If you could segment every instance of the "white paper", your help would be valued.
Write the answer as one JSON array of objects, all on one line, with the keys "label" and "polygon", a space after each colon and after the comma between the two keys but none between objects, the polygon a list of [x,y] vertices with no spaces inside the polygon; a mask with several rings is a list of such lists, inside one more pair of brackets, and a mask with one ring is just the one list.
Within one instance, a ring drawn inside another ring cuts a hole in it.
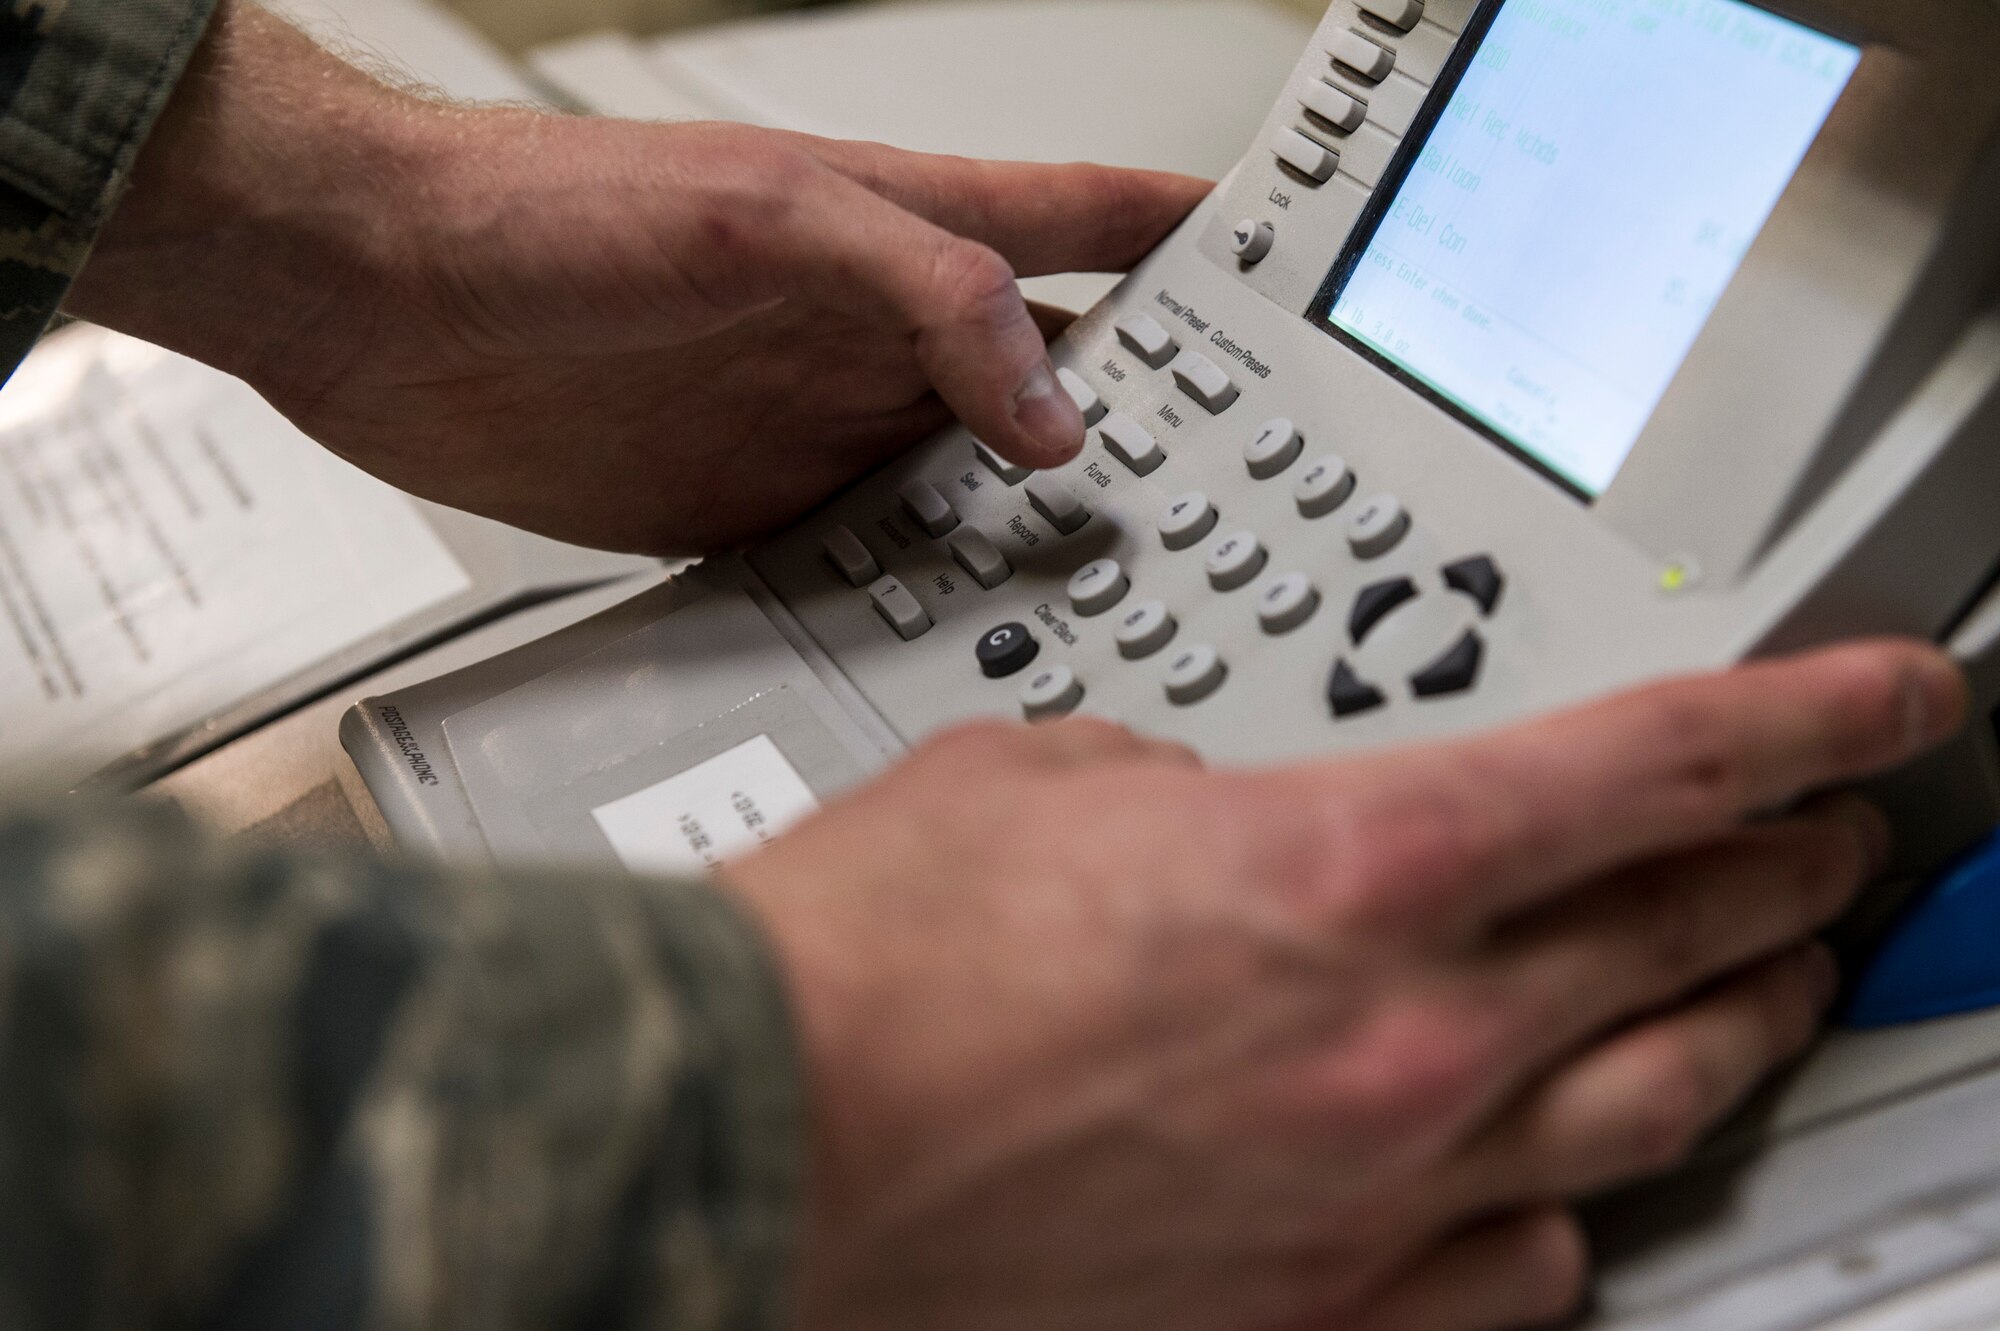
[{"label": "white paper", "polygon": [[243,383],[173,354],[99,330],[75,330],[44,343],[0,395],[0,780],[70,785],[137,749],[174,736],[469,588],[470,578],[409,500],[313,444]]},{"label": "white paper", "polygon": [[626,867],[637,873],[685,877],[702,873],[777,836],[818,808],[816,797],[768,736],[759,736],[677,776],[593,810],[593,816]]}]

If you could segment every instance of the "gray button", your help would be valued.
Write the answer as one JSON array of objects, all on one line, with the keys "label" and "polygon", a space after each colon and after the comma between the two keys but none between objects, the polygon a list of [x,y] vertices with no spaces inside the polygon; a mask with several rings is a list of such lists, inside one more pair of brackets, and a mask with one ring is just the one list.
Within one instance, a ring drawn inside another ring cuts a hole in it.
[{"label": "gray button", "polygon": [[1274,150],[1279,159],[1314,183],[1323,183],[1333,175],[1339,162],[1339,154],[1294,129],[1287,128],[1280,131],[1274,144]]},{"label": "gray button", "polygon": [[1424,11],[1424,0],[1358,0],[1359,8],[1394,28],[1405,31],[1411,29],[1422,18]]},{"label": "gray button", "polygon": [[1159,520],[1158,527],[1164,543],[1169,549],[1180,550],[1196,544],[1213,530],[1218,520],[1218,512],[1205,494],[1195,491],[1181,495],[1168,503]]},{"label": "gray button", "polygon": [[1324,81],[1313,80],[1301,95],[1302,103],[1310,112],[1342,131],[1351,133],[1364,123],[1367,108],[1365,103]]},{"label": "gray button", "polygon": [[1058,368],[1057,373],[1058,382],[1076,405],[1084,418],[1086,425],[1095,425],[1106,413],[1107,408],[1098,392],[1079,375],[1067,368]]},{"label": "gray button", "polygon": [[1148,600],[1129,609],[1119,621],[1114,637],[1121,655],[1130,660],[1140,660],[1155,654],[1169,643],[1177,630],[1177,623],[1164,604],[1157,600]]},{"label": "gray button", "polygon": [[981,441],[975,441],[974,448],[977,459],[1007,486],[1011,487],[1018,484],[1030,474],[1031,469],[1009,462],[993,451]]},{"label": "gray button", "polygon": [[1078,615],[1089,617],[1101,614],[1111,609],[1124,597],[1130,586],[1129,579],[1117,561],[1109,559],[1100,559],[1087,564],[1077,571],[1070,580],[1067,589],[1069,598]]},{"label": "gray button", "polygon": [[1350,517],[1347,536],[1350,547],[1357,556],[1364,559],[1378,558],[1393,550],[1408,533],[1411,523],[1409,516],[1397,499],[1387,495],[1378,495],[1365,503]]},{"label": "gray button", "polygon": [[1013,572],[1010,564],[987,536],[977,528],[963,527],[949,538],[948,547],[956,560],[983,588],[992,589],[1006,582]]},{"label": "gray button", "polygon": [[1260,595],[1258,610],[1260,622],[1266,632],[1276,635],[1289,632],[1301,626],[1314,614],[1320,603],[1320,596],[1304,573],[1290,573],[1268,584]]},{"label": "gray button", "polygon": [[1223,370],[1207,357],[1193,351],[1185,351],[1173,363],[1171,372],[1179,388],[1211,414],[1219,414],[1229,408],[1238,399],[1239,391]]},{"label": "gray button", "polygon": [[1080,703],[1084,695],[1083,687],[1069,666],[1057,664],[1045,667],[1031,674],[1020,690],[1020,701],[1027,719],[1033,720],[1057,717],[1073,711]]},{"label": "gray button", "polygon": [[1089,519],[1089,512],[1073,492],[1059,480],[1046,473],[1037,473],[1028,480],[1024,489],[1032,505],[1059,533],[1070,534],[1081,528]]},{"label": "gray button", "polygon": [[912,640],[921,636],[932,627],[932,619],[899,579],[893,576],[886,576],[873,583],[868,590],[876,609],[904,640]]},{"label": "gray button", "polygon": [[948,500],[929,481],[911,480],[898,491],[903,507],[913,520],[930,536],[940,538],[958,526],[960,519]]},{"label": "gray button", "polygon": [[1241,587],[1253,579],[1265,566],[1267,554],[1254,534],[1244,531],[1226,537],[1212,548],[1208,556],[1206,568],[1211,585],[1219,591],[1229,591]]},{"label": "gray button", "polygon": [[830,529],[823,538],[823,548],[827,558],[851,586],[862,587],[882,575],[876,560],[850,528],[843,525]]},{"label": "gray button", "polygon": [[1262,262],[1271,252],[1276,240],[1276,231],[1272,224],[1254,219],[1244,219],[1232,229],[1231,246],[1234,253],[1244,264],[1253,266]]},{"label": "gray button", "polygon": [[1273,478],[1288,469],[1302,453],[1304,441],[1303,436],[1291,420],[1277,419],[1265,424],[1245,449],[1245,461],[1252,476],[1260,480]]},{"label": "gray button", "polygon": [[1380,82],[1394,69],[1396,57],[1394,52],[1376,43],[1360,32],[1350,29],[1336,34],[1333,38],[1329,50],[1334,60],[1371,82]]},{"label": "gray button", "polygon": [[1340,457],[1328,455],[1316,460],[1302,476],[1295,489],[1295,499],[1301,514],[1308,518],[1319,518],[1332,513],[1349,499],[1356,487],[1356,479],[1350,467]]},{"label": "gray button", "polygon": [[1190,705],[1201,701],[1214,693],[1226,678],[1226,666],[1214,646],[1201,644],[1187,647],[1176,654],[1170,662],[1165,680],[1165,688],[1169,700],[1178,705]]},{"label": "gray button", "polygon": [[1146,315],[1135,315],[1117,322],[1115,329],[1120,342],[1150,368],[1156,370],[1164,368],[1173,358],[1178,349],[1175,340],[1156,320]]},{"label": "gray button", "polygon": [[1111,413],[1104,418],[1099,427],[1101,437],[1107,450],[1137,475],[1148,476],[1165,461],[1166,454],[1150,432],[1131,418],[1121,413]]}]

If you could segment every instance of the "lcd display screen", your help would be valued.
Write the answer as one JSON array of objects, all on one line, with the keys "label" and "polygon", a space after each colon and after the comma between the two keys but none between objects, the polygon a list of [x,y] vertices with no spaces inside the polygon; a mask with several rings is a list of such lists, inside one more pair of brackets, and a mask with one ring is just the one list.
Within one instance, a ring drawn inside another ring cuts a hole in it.
[{"label": "lcd display screen", "polygon": [[1336,331],[1390,363],[1448,405],[1588,498],[1601,494],[1615,477],[1860,64],[1859,48],[1736,0],[1504,0],[1422,148],[1359,255],[1349,255],[1325,317]]}]

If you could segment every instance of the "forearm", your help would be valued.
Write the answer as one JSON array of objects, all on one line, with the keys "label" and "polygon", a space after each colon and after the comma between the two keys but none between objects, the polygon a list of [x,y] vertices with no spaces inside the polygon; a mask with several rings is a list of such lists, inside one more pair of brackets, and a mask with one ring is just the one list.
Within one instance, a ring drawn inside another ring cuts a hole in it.
[{"label": "forearm", "polygon": [[574,1324],[771,1329],[783,1324],[801,1168],[799,1105],[784,1007],[758,938],[721,896],[704,888],[599,880],[464,879],[391,869],[234,858],[160,815],[127,810],[94,819],[0,825],[0,1306],[32,1327],[240,1324],[523,1327]]},{"label": "forearm", "polygon": [[364,333],[373,294],[398,277],[404,218],[421,205],[425,157],[440,109],[383,86],[319,48],[300,32],[252,5],[222,0],[199,48],[136,161],[128,186],[65,303],[65,312],[150,340],[259,382],[279,366],[294,376],[300,360],[322,365],[342,348],[326,331],[336,309],[345,346]]}]

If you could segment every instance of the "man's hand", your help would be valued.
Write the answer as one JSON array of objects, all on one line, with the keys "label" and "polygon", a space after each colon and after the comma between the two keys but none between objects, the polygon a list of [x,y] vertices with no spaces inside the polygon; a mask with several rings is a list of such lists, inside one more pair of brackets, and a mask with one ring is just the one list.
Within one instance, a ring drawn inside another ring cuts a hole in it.
[{"label": "man's hand", "polygon": [[1553,1319],[1580,1295],[1585,1255],[1563,1202],[1674,1164],[1756,1082],[1804,1048],[1837,986],[1830,956],[1811,940],[1882,866],[1888,840],[1879,814],[1851,797],[1792,807],[1802,794],[1901,763],[1959,726],[1964,686],[1950,664],[1919,647],[1868,646],[1661,688],[1484,739],[1286,771],[1204,773],[1186,752],[1101,723],[972,728],[934,742],[886,777],[729,871],[770,928],[795,990],[817,1127],[814,1214],[806,1245],[805,1327],[845,1331],[914,1329],[1483,1331]]},{"label": "man's hand", "polygon": [[387,481],[424,496],[581,544],[656,553],[705,552],[780,526],[957,415],[1000,454],[1029,467],[1064,462],[1083,445],[1083,420],[1056,382],[1044,346],[1064,318],[1023,304],[1014,276],[1127,268],[1193,207],[1207,186],[1182,177],[1091,167],[982,163],[721,124],[656,125],[438,106],[382,88],[259,10],[227,7],[140,161],[133,189],[109,227],[66,308],[241,374],[313,437]]}]

